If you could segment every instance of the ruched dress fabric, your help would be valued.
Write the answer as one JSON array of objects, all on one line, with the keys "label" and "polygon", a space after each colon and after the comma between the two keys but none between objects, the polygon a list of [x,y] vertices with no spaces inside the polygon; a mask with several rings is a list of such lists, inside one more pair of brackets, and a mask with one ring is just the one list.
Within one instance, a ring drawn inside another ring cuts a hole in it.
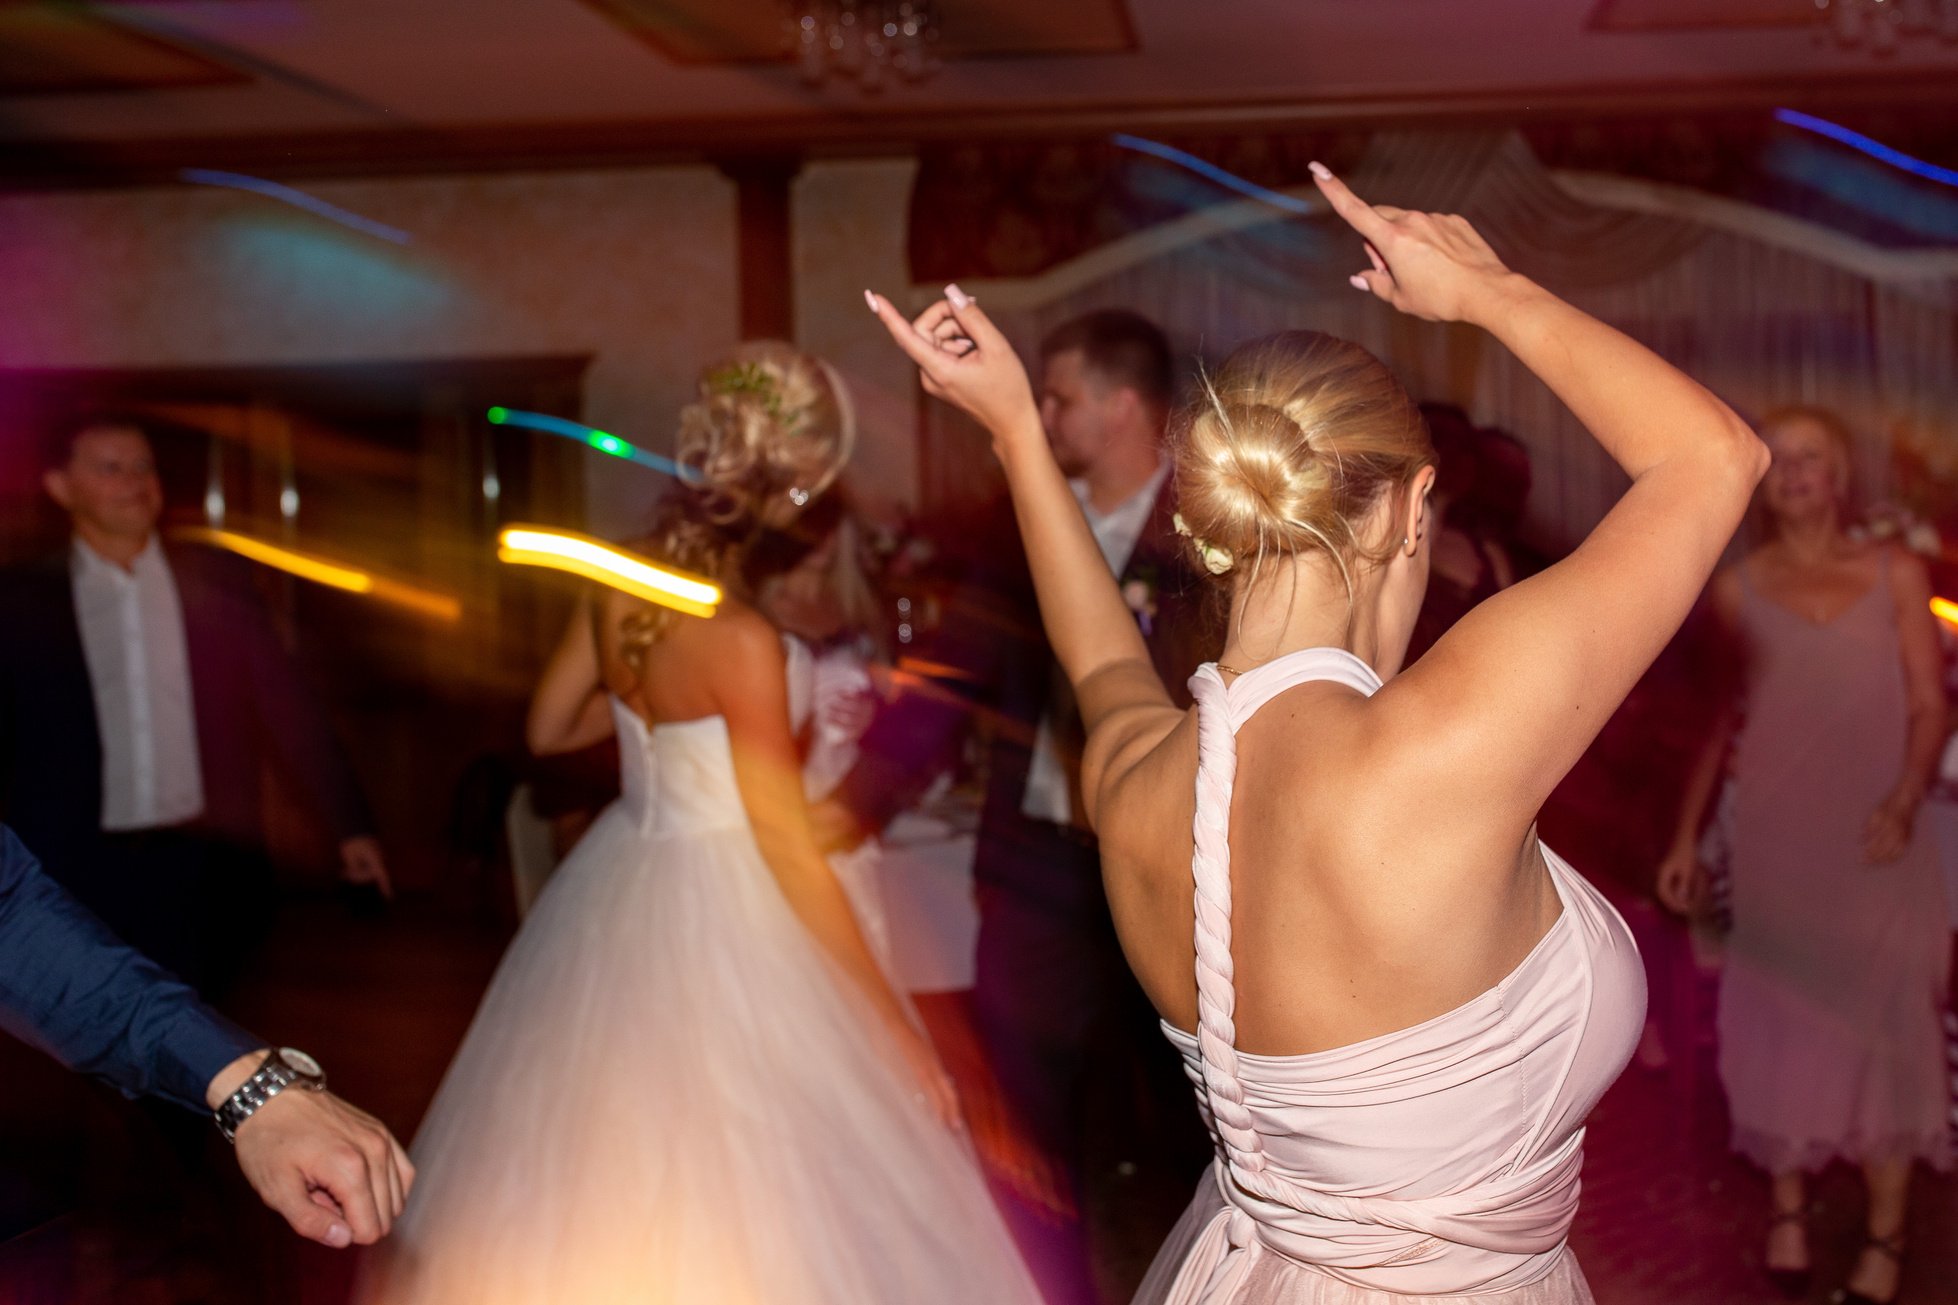
[{"label": "ruched dress fabric", "polygon": [[1038,1305],[1038,1294],[989,1198],[970,1146],[933,1117],[868,1004],[795,917],[761,856],[737,789],[725,723],[719,717],[649,727],[615,702],[624,790],[553,877],[504,959],[412,1148],[419,1175],[405,1219],[366,1265],[359,1299],[376,1305],[914,1305],[920,1302]]},{"label": "ruched dress fabric", "polygon": [[1331,679],[1370,696],[1381,684],[1369,666],[1343,649],[1308,649],[1278,659],[1225,684],[1214,665],[1202,666],[1191,681],[1200,717],[1194,860],[1199,1028],[1195,1036],[1163,1023],[1195,1086],[1217,1145],[1217,1158],[1135,1297],[1139,1305],[1374,1305],[1410,1298],[1557,1305],[1593,1300],[1565,1240],[1578,1204],[1585,1117],[1630,1058],[1645,1012],[1644,976],[1631,934],[1607,902],[1549,848],[1542,852],[1564,909],[1527,957],[1501,982],[1456,1009],[1409,1028],[1333,1050],[1293,1056],[1260,1056],[1235,1051],[1229,822],[1238,729],[1273,696],[1302,683]]}]

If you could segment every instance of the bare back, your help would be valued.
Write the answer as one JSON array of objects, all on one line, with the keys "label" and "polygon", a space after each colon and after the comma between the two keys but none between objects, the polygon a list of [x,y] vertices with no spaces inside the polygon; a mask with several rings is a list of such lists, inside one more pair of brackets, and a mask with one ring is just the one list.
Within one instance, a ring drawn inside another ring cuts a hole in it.
[{"label": "bare back", "polygon": [[[1230,826],[1239,1048],[1259,1055],[1300,1054],[1340,1047],[1417,1024],[1455,1008],[1498,983],[1528,954],[1558,917],[1558,901],[1531,827],[1500,829],[1488,817],[1461,819],[1446,791],[1438,791],[1422,739],[1395,728],[1397,683],[1369,699],[1345,686],[1313,682],[1284,691],[1242,727]],[[1105,879],[1123,947],[1160,1014],[1183,1030],[1197,1027],[1191,868],[1197,733],[1194,709],[1114,789],[1100,819]]]},{"label": "bare back", "polygon": [[[739,686],[726,684],[730,645],[751,646],[766,618],[744,603],[729,598],[713,620],[679,618],[636,658],[638,666],[624,654],[627,618],[645,610],[643,603],[609,590],[599,610],[602,672],[607,689],[650,724],[687,721],[724,714],[727,696]],[[777,638],[769,625],[767,638]]]}]

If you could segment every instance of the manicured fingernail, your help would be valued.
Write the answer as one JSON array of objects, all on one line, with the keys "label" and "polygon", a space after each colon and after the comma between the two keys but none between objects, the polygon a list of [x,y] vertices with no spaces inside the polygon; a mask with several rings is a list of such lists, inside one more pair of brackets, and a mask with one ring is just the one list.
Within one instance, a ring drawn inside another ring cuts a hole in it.
[{"label": "manicured fingernail", "polygon": [[962,309],[967,307],[974,301],[955,284],[946,285],[945,292],[946,296],[954,308]]},{"label": "manicured fingernail", "polygon": [[1308,164],[1311,174],[1321,180],[1331,179],[1332,175],[1331,171],[1321,163],[1314,161]]},{"label": "manicured fingernail", "polygon": [[1368,291],[1370,288],[1365,278],[1361,275],[1355,274],[1349,278],[1349,283],[1361,291]]},{"label": "manicured fingernail", "polygon": [[873,315],[879,311],[876,296],[872,291],[865,289],[864,294],[865,301]]}]

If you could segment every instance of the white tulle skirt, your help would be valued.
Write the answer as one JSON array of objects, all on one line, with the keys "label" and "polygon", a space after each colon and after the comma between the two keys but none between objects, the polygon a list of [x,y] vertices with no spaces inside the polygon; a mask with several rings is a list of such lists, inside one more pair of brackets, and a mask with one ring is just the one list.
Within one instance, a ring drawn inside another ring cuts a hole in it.
[{"label": "white tulle skirt", "polygon": [[647,837],[617,806],[600,819],[548,886],[505,958],[411,1150],[420,1173],[405,1220],[364,1266],[359,1300],[388,1305],[604,1304],[609,1302],[814,1303],[1037,1302],[1037,1294],[988,1196],[969,1146],[929,1115],[867,1006],[792,915],[745,828],[666,838]]}]

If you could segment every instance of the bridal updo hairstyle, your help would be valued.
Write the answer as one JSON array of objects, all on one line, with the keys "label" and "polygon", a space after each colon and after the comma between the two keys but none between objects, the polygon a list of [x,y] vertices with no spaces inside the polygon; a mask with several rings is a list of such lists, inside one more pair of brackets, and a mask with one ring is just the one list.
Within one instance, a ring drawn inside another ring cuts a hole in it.
[{"label": "bridal updo hairstyle", "polygon": [[1322,551],[1336,564],[1351,593],[1353,561],[1384,561],[1396,540],[1369,541],[1360,537],[1365,521],[1383,496],[1400,493],[1435,456],[1424,421],[1414,401],[1379,360],[1355,344],[1319,332],[1292,330],[1254,340],[1236,349],[1215,374],[1206,376],[1172,435],[1180,524],[1195,544],[1203,570],[1229,581],[1256,576],[1264,560]]},{"label": "bridal updo hairstyle", "polygon": [[[674,459],[689,472],[662,502],[649,535],[632,546],[657,560],[726,585],[740,581],[742,561],[759,538],[786,527],[829,489],[847,462],[855,439],[854,411],[842,379],[829,364],[785,342],[747,341],[701,371],[696,399],[680,411]],[[650,606],[626,619],[624,652],[635,664],[677,617],[668,609]]]},{"label": "bridal updo hairstyle", "polygon": [[855,430],[842,380],[827,363],[780,341],[757,341],[740,344],[731,354],[702,370],[696,399],[680,412],[675,458],[697,476],[686,487],[696,500],[692,510],[714,523],[742,528],[784,525],[830,486],[846,462]]}]

